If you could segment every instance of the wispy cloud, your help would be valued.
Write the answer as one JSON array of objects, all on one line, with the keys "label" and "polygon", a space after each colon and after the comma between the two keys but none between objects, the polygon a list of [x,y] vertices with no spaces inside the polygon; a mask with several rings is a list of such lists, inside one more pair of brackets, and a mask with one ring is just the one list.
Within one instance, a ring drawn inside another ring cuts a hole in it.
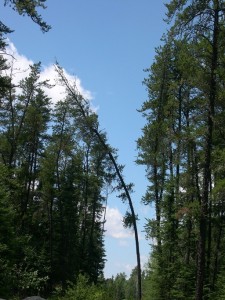
[{"label": "wispy cloud", "polygon": [[118,239],[124,239],[128,238],[133,237],[133,233],[131,230],[124,228],[122,221],[123,220],[123,216],[121,212],[120,212],[118,208],[112,208],[108,206],[107,205],[106,212],[106,225],[105,227],[106,231],[106,235]]},{"label": "wispy cloud", "polygon": [[7,74],[12,76],[13,82],[13,83],[17,85],[19,82],[21,80],[29,74],[29,66],[33,64],[33,61],[29,59],[23,55],[18,53],[18,52],[16,48],[12,42],[8,41],[8,45],[6,49],[6,53],[5,58],[7,59],[8,65],[10,65],[11,68],[5,72],[7,73]]},{"label": "wispy cloud", "polygon": [[[13,83],[16,85],[24,78],[28,75],[30,71],[30,67],[34,62],[22,54],[20,54],[15,46],[12,42],[8,41],[8,46],[6,50],[6,57],[8,61],[8,64],[12,67],[6,71],[8,75],[11,75],[13,79]],[[65,88],[59,84],[56,84],[58,80],[57,79],[57,75],[54,64],[47,66],[42,66],[42,70],[40,76],[40,81],[49,80],[49,82],[53,87],[49,89],[45,89],[46,94],[52,99],[52,103],[56,103],[61,100],[65,97]],[[92,96],[91,92],[83,87],[80,78],[74,75],[70,74],[64,69],[64,73],[68,81],[73,84],[75,83],[78,91],[87,100],[91,101],[93,97]],[[96,110],[95,108],[92,109]]]},{"label": "wispy cloud", "polygon": [[[57,74],[55,70],[55,66],[53,65],[48,65],[50,66],[45,66],[43,67],[43,71],[41,73],[40,80],[49,80],[49,83],[54,86],[46,92],[48,93],[48,94],[50,98],[52,98],[54,102],[56,102],[65,97],[65,88],[61,85],[58,82]],[[63,70],[66,78],[71,85],[75,84],[78,91],[85,99],[89,100],[93,99],[92,98],[91,92],[87,90],[82,86],[81,81],[78,77],[70,74],[64,69]]]}]

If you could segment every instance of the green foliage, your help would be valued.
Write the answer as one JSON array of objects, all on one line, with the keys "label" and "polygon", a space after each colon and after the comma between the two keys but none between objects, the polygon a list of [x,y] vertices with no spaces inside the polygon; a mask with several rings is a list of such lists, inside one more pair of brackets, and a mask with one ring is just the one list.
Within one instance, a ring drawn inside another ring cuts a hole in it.
[{"label": "green foliage", "polygon": [[[90,108],[90,103],[86,100],[77,92],[76,85],[70,83],[66,77],[62,68],[58,63],[55,66],[57,72],[59,76],[60,81],[66,89],[68,93],[68,103],[70,104],[73,111],[73,117],[77,116],[76,117],[78,127],[81,133],[89,139],[94,141],[98,144],[101,149],[102,154],[107,158],[108,163],[110,167],[114,169],[114,178],[116,178],[118,183],[117,190],[122,191],[118,196],[123,200],[128,202],[132,218],[130,218],[130,222],[132,220],[134,231],[136,250],[138,273],[138,298],[141,299],[141,274],[140,257],[138,236],[138,232],[136,222],[136,218],[131,197],[130,196],[130,191],[132,191],[132,184],[126,185],[123,178],[122,171],[123,167],[117,163],[117,158],[116,151],[108,145],[105,133],[102,133],[98,128],[98,123],[97,116]],[[86,235],[84,232],[84,236]]]},{"label": "green foliage", "polygon": [[163,45],[156,50],[155,61],[149,70],[149,76],[144,80],[148,93],[148,98],[140,110],[146,120],[142,135],[138,140],[139,156],[137,162],[146,166],[147,176],[149,184],[143,200],[144,204],[154,203],[155,211],[155,219],[149,220],[146,225],[147,237],[154,240],[151,263],[147,272],[147,281],[149,285],[149,299],[201,299],[215,296],[215,288],[220,270],[224,268],[223,254],[224,249],[223,244],[224,205],[222,200],[224,196],[224,152],[223,148],[224,140],[224,108],[223,98],[225,77],[221,69],[224,59],[224,9],[222,1],[179,1],[173,0],[166,4],[168,21],[174,23],[166,36],[162,39]]},{"label": "green foliage", "polygon": [[88,278],[82,275],[79,275],[77,281],[75,285],[70,285],[70,286],[67,290],[65,296],[59,298],[59,299],[66,300],[106,300],[105,296],[105,292],[103,290],[101,286],[93,285],[95,284],[90,284]]},{"label": "green foliage", "polygon": [[13,265],[14,257],[14,250],[16,241],[15,230],[13,226],[14,211],[12,207],[9,203],[9,192],[7,189],[7,179],[9,174],[7,169],[4,165],[0,163],[0,294],[7,297],[11,287],[12,277],[12,272],[11,270]]},{"label": "green foliage", "polygon": [[47,23],[43,21],[41,15],[38,14],[38,9],[40,8],[44,9],[46,8],[45,4],[46,0],[37,0],[39,1],[33,0],[28,0],[24,1],[16,0],[4,0],[4,6],[9,5],[13,10],[17,11],[19,15],[25,16],[25,15],[29,16],[32,20],[34,22],[38,24],[43,32],[46,32],[50,30],[51,28],[51,26],[47,24]]},{"label": "green foliage", "polygon": [[[125,216],[123,218],[123,224],[125,228],[133,228],[133,217],[131,213],[127,211],[126,210]],[[138,219],[139,220],[137,215],[135,217],[137,222]]]},{"label": "green foliage", "polygon": [[0,288],[1,294],[11,298],[13,294],[21,297],[28,294],[49,293],[57,285],[61,285],[62,290],[66,289],[67,281],[75,281],[80,272],[88,274],[91,282],[97,283],[102,274],[105,259],[103,233],[105,198],[102,192],[113,176],[112,170],[104,150],[90,135],[86,135],[82,126],[78,128],[79,119],[71,102],[59,102],[54,108],[50,108],[50,100],[45,94],[43,89],[49,87],[48,82],[39,80],[41,68],[41,63],[30,66],[30,74],[20,82],[20,93],[16,93],[14,89],[10,87],[10,93],[5,94],[3,104],[0,109],[0,166],[0,221],[1,283]]},{"label": "green foliage", "polygon": [[11,33],[11,30],[0,21],[0,52],[1,50],[0,59],[0,102],[7,92],[9,87],[10,87],[10,78],[4,74],[4,71],[8,69],[7,60],[4,58],[2,54],[5,52],[5,47],[7,46],[6,37],[7,34]]},{"label": "green foliage", "polygon": [[[19,89],[13,84],[14,72],[12,64],[11,77],[3,76],[3,72],[8,68],[6,59],[0,56],[0,205],[0,295],[11,299],[15,296],[21,298],[30,294],[41,294],[50,295],[56,286],[63,294],[68,286],[68,281],[72,283],[65,297],[74,297],[78,295],[84,299],[105,299],[103,290],[96,284],[102,279],[105,260],[104,239],[104,229],[106,200],[105,188],[115,180],[115,173],[112,163],[109,158],[108,153],[116,155],[116,151],[107,145],[106,134],[98,131],[98,116],[90,110],[90,103],[75,91],[76,98],[68,88],[68,95],[54,106],[50,103],[50,99],[46,95],[45,90],[50,87],[47,81],[40,81],[41,63],[30,65],[30,74],[19,82]],[[45,9],[45,1],[17,1],[5,0],[4,4],[10,6],[21,15],[28,15],[45,33],[51,27],[44,22],[38,12],[40,8]],[[0,22],[0,48],[4,53],[6,45],[5,35],[11,32],[5,25]],[[78,274],[88,274],[88,281]],[[92,131],[98,132],[99,141]],[[85,294],[87,287],[91,292]]]},{"label": "green foliage", "polygon": [[209,299],[211,300],[215,299],[216,300],[221,300],[219,299],[224,300],[225,298],[225,291],[224,274],[224,270],[222,270],[218,275],[216,287],[214,292],[211,293]]}]

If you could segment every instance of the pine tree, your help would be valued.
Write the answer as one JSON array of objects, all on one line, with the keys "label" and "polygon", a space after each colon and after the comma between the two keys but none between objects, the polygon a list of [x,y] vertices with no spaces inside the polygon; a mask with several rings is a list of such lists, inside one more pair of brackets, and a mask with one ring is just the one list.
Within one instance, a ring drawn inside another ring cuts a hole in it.
[{"label": "pine tree", "polygon": [[45,4],[46,0],[37,0],[39,1],[31,0],[22,1],[18,0],[4,0],[4,5],[6,6],[8,5],[20,15],[24,16],[26,15],[31,18],[31,19],[34,23],[38,24],[43,32],[46,32],[50,30],[51,28],[51,26],[46,23],[42,18],[38,11],[39,8],[46,9],[46,8]]},{"label": "pine tree", "polygon": [[117,162],[115,154],[115,150],[108,145],[107,140],[105,134],[100,131],[98,127],[99,127],[97,116],[90,108],[90,103],[80,95],[75,86],[70,84],[65,76],[62,68],[56,63],[56,70],[59,76],[60,81],[62,85],[66,88],[69,98],[73,107],[77,114],[77,120],[79,121],[80,127],[82,131],[96,139],[101,146],[103,151],[108,157],[110,162],[114,169],[118,182],[118,189],[123,192],[119,195],[124,201],[128,201],[130,211],[126,215],[124,219],[125,225],[133,228],[135,237],[136,253],[137,258],[138,280],[138,299],[142,299],[141,284],[141,269],[140,256],[138,235],[136,219],[137,221],[137,217],[135,214],[132,200],[130,194],[132,188],[132,184],[126,185],[123,178],[122,171],[122,167]]},{"label": "pine tree", "polygon": [[[223,20],[224,14],[223,3],[218,1],[171,1],[167,4],[169,21],[174,17],[174,23],[156,57],[156,61],[151,68],[149,78],[145,80],[149,96],[149,100],[145,102],[141,110],[147,121],[142,137],[137,141],[140,153],[139,162],[148,166],[148,177],[151,182],[149,190],[146,194],[145,202],[154,201],[156,210],[156,220],[151,221],[146,227],[151,237],[156,238],[157,244],[153,251],[153,278],[157,282],[155,295],[156,299],[194,299],[193,278],[196,278],[195,299],[201,299],[213,296],[216,275],[219,269],[218,259],[218,250],[221,246],[222,234],[221,228],[215,220],[220,219],[221,213],[214,195],[215,188],[220,180],[216,175],[217,169],[214,155],[220,149],[222,133],[221,120],[223,113],[223,105],[221,106],[221,94],[224,83],[223,72],[221,68],[224,58],[224,48],[223,37],[224,27]],[[163,285],[168,282],[167,295],[163,294]],[[162,194],[159,205],[159,185],[160,181]],[[217,232],[218,239],[214,240],[214,232]],[[198,252],[195,244],[198,239]],[[213,263],[214,252],[216,257]],[[197,255],[197,264],[194,262]]]}]

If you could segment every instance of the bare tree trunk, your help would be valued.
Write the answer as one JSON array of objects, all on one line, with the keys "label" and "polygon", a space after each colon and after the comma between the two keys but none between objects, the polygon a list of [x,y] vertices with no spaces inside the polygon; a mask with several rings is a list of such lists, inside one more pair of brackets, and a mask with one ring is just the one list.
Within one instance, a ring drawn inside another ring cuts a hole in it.
[{"label": "bare tree trunk", "polygon": [[211,159],[212,145],[214,109],[216,94],[216,71],[218,60],[218,44],[219,22],[219,5],[218,0],[214,0],[214,24],[213,33],[212,54],[211,71],[210,86],[210,90],[208,108],[208,113],[207,130],[205,146],[205,162],[203,174],[203,190],[202,197],[200,205],[200,226],[199,224],[200,233],[198,247],[198,259],[197,272],[196,291],[195,300],[202,300],[204,295],[203,296],[203,291],[205,279],[205,261],[206,249],[207,227],[208,210],[209,196],[209,188],[211,180]]}]

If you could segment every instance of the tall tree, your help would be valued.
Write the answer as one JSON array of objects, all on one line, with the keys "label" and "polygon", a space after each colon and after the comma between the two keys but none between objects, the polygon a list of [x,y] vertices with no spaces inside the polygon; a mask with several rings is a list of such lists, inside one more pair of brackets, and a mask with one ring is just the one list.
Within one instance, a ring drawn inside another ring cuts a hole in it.
[{"label": "tall tree", "polygon": [[[221,49],[219,41],[219,37],[222,38],[224,12],[223,5],[223,1],[213,0],[215,1],[184,1],[177,8],[173,0],[168,6],[168,15],[169,17],[175,14],[179,10],[179,11],[183,10],[182,13],[177,14],[174,29],[182,32],[182,34],[190,34],[190,39],[195,40],[204,47],[200,55],[205,69],[207,73],[206,81],[208,85],[208,89],[203,91],[205,94],[207,119],[206,120],[206,130],[204,136],[204,152],[205,152],[203,172],[203,186],[200,203],[200,218],[199,229],[200,231],[198,247],[198,266],[197,270],[196,299],[203,299],[203,290],[205,279],[205,266],[206,252],[207,230],[210,234],[210,221],[208,222],[210,215],[211,198],[210,193],[212,181],[212,170],[211,166],[212,162],[212,154],[215,110],[217,97],[217,82],[218,54]],[[210,243],[211,236],[208,236],[209,240],[207,241]]]},{"label": "tall tree", "polygon": [[[169,285],[166,299],[193,299],[194,295],[185,282],[185,278],[190,280],[190,274],[196,274],[196,281],[195,298],[199,300],[210,296],[213,291],[212,268],[215,272],[215,265],[212,260],[215,249],[222,244],[213,240],[213,231],[220,232],[220,241],[222,237],[220,230],[214,220],[219,217],[218,212],[215,208],[214,188],[220,180],[215,174],[214,152],[220,150],[222,129],[220,122],[224,109],[221,105],[221,88],[224,84],[224,78],[222,68],[224,57],[224,20],[224,1],[171,1],[167,4],[168,12],[167,16],[170,22],[174,20],[173,25],[167,36],[161,51],[157,53],[156,59],[145,82],[149,93],[149,100],[145,102],[141,110],[147,121],[142,137],[137,141],[140,153],[139,162],[148,166],[148,177],[151,183],[144,202],[154,201],[156,209],[156,221],[150,222],[147,228],[157,240],[160,232],[160,251],[154,251],[154,256],[161,251],[165,251],[163,257],[168,259],[166,273],[172,278],[176,277],[177,281],[173,279]],[[165,270],[165,259],[156,256],[156,263],[152,265],[160,270],[160,261],[163,260],[161,272]],[[158,206],[159,177],[161,181],[163,193]],[[182,272],[178,274],[173,273],[173,268],[177,265]],[[183,257],[185,259],[182,265],[178,253],[184,253]],[[198,242],[198,250],[196,253],[194,242],[196,238]],[[163,166],[161,157],[164,158],[164,173],[159,172]],[[156,280],[160,279],[161,275],[156,275]],[[197,254],[197,267],[194,259]],[[165,177],[155,175],[163,173]],[[162,290],[159,284],[158,291]],[[192,272],[187,272],[188,268]]]},{"label": "tall tree", "polygon": [[[10,86],[2,99],[0,114],[0,130],[1,128],[0,139],[1,164],[7,171],[6,189],[8,194],[5,205],[11,206],[14,212],[12,220],[14,231],[18,238],[17,243],[14,244],[14,250],[13,265],[8,273],[11,273],[17,279],[11,279],[12,283],[11,290],[16,291],[24,292],[25,283],[32,289],[40,283],[45,283],[47,276],[41,265],[44,255],[41,250],[38,256],[33,249],[43,244],[41,239],[38,245],[36,238],[40,238],[40,226],[35,218],[38,197],[37,188],[39,178],[40,164],[40,160],[46,140],[47,123],[49,122],[49,99],[45,94],[42,88],[46,86],[46,82],[39,81],[40,69],[40,64],[31,66],[31,71],[29,76],[20,82],[20,93],[13,88],[13,83],[10,78]],[[34,277],[33,284],[30,285],[31,276]]]},{"label": "tall tree", "polygon": [[56,63],[56,70],[63,85],[67,90],[69,98],[70,98],[75,110],[77,111],[77,116],[82,125],[83,129],[85,129],[87,133],[92,135],[101,144],[102,148],[105,152],[109,158],[114,168],[118,178],[119,184],[123,191],[121,195],[122,198],[127,200],[129,205],[130,210],[126,217],[125,224],[132,226],[134,231],[136,248],[138,276],[138,299],[142,299],[141,284],[141,270],[140,255],[138,235],[137,226],[136,221],[137,217],[135,214],[133,204],[131,199],[130,192],[131,185],[126,185],[123,178],[121,168],[118,164],[115,157],[112,149],[108,144],[105,136],[99,131],[98,126],[97,116],[95,113],[91,112],[88,101],[81,96],[75,87],[71,86],[71,85],[66,78],[61,67]]}]

